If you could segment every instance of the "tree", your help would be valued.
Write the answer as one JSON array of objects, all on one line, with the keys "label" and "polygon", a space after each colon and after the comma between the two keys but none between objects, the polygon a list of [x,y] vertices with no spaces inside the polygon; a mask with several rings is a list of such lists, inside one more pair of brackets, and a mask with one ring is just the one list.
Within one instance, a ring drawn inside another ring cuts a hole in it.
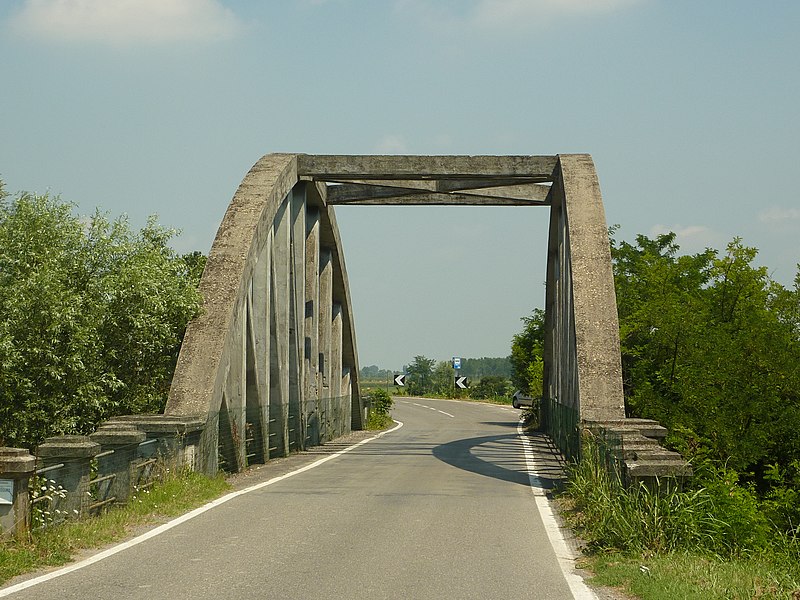
[{"label": "tree", "polygon": [[454,370],[451,364],[447,361],[440,361],[435,364],[431,374],[431,384],[429,390],[430,392],[439,396],[452,396]]},{"label": "tree", "polygon": [[523,329],[520,333],[514,335],[512,342],[512,348],[510,358],[512,369],[511,381],[516,388],[533,397],[542,396],[542,379],[543,365],[542,361],[544,340],[544,325],[545,315],[543,310],[535,308],[530,317],[522,317]]},{"label": "tree", "polygon": [[200,298],[196,289],[199,257],[191,263],[176,255],[167,244],[176,232],[157,225],[152,217],[138,234],[131,231],[125,218],[110,221],[98,212],[86,221],[71,214],[74,206],[52,197],[23,193],[11,201],[3,191],[0,198],[0,444],[33,447],[50,434],[89,434],[99,422],[118,414],[162,411],[187,321],[199,312]]},{"label": "tree", "polygon": [[796,366],[800,360],[800,342],[797,335],[798,294],[770,280],[765,269],[751,265],[758,252],[734,238],[722,256],[712,249],[691,256],[679,256],[674,234],[666,234],[653,239],[637,235],[636,244],[611,243],[619,310],[626,406],[630,415],[655,418],[674,431],[680,431],[740,472],[751,472],[759,485],[766,485],[763,476],[771,463],[785,469],[800,458],[800,377]]},{"label": "tree", "polygon": [[508,397],[514,392],[510,380],[502,376],[490,375],[481,378],[470,390],[470,396],[477,399],[482,399],[504,397]]},{"label": "tree", "polygon": [[407,376],[406,385],[409,394],[414,395],[423,395],[431,390],[433,368],[435,361],[424,356],[420,355],[414,357],[414,362],[406,367]]}]

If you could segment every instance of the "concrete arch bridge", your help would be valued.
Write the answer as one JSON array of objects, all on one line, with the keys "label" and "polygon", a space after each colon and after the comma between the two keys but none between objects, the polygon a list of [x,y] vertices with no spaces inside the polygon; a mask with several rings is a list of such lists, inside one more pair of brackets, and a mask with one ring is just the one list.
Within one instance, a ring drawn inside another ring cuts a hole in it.
[{"label": "concrete arch bridge", "polygon": [[365,412],[358,384],[359,364],[346,268],[334,212],[335,205],[462,205],[548,207],[550,224],[547,255],[544,420],[550,434],[567,455],[577,452],[579,424],[600,424],[624,437],[631,464],[646,455],[656,462],[665,460],[649,439],[664,434],[655,423],[625,420],[616,303],[606,222],[597,175],[590,155],[506,156],[347,156],[270,153],[259,160],[241,182],[217,232],[200,285],[204,300],[203,312],[187,329],[165,411],[166,417],[199,419],[205,423],[194,465],[204,472],[234,471],[364,428]]}]

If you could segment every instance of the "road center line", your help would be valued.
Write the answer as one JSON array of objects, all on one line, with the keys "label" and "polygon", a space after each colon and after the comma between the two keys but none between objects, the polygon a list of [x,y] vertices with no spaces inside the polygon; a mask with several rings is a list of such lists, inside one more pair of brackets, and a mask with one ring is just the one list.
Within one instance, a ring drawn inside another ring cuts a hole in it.
[{"label": "road center line", "polygon": [[398,401],[406,404],[410,404],[419,407],[428,409],[434,411],[438,412],[451,418],[455,418],[456,417],[452,414],[426,405],[415,403],[416,402]]},{"label": "road center line", "polygon": [[89,566],[139,544],[171,529],[237,497],[269,486],[314,468],[343,455],[360,446],[375,440],[402,427],[403,423],[395,420],[396,425],[391,429],[383,431],[372,437],[368,438],[335,453],[328,455],[300,468],[285,474],[234,492],[230,493],[159,526],[141,535],[92,556],[86,559],[63,568],[0,590],[0,597],[6,597],[23,590]]}]

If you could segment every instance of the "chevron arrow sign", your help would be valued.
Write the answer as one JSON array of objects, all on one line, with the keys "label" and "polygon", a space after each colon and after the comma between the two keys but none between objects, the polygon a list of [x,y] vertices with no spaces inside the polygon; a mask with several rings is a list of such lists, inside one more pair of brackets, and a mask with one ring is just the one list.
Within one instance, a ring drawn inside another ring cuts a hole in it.
[{"label": "chevron arrow sign", "polygon": [[455,386],[458,388],[463,389],[467,389],[468,385],[469,384],[466,376],[456,376],[455,379]]},{"label": "chevron arrow sign", "polygon": [[402,374],[395,375],[393,383],[397,386],[401,386],[401,387],[405,386],[405,381],[406,375]]}]

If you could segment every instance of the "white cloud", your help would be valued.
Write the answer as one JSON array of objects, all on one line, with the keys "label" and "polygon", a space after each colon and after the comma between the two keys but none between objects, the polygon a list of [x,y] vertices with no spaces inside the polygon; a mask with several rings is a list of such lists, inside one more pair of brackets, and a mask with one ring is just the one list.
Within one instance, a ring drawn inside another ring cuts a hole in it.
[{"label": "white cloud", "polygon": [[375,148],[375,152],[379,154],[404,154],[408,153],[408,147],[403,137],[395,134],[390,134],[384,136],[378,143]]},{"label": "white cloud", "polygon": [[676,234],[676,243],[680,246],[682,253],[691,253],[703,251],[705,248],[724,249],[729,241],[721,233],[703,225],[683,225],[677,224],[672,226],[668,226],[661,224],[656,224],[650,229],[649,236],[654,237],[660,234],[672,232]]},{"label": "white cloud", "polygon": [[179,42],[216,41],[230,38],[242,27],[234,13],[216,0],[25,0],[21,8],[11,19],[11,28],[21,34],[58,42],[83,42],[113,45],[156,44]]},{"label": "white cloud", "polygon": [[776,206],[772,206],[758,214],[758,220],[763,223],[772,224],[786,224],[787,221],[796,221],[800,220],[800,208],[785,208]]},{"label": "white cloud", "polygon": [[469,9],[458,12],[452,9],[448,10],[434,0],[396,0],[396,8],[399,12],[412,15],[433,26],[457,29],[517,31],[548,23],[564,17],[587,16],[618,11],[648,0],[477,0]]}]

